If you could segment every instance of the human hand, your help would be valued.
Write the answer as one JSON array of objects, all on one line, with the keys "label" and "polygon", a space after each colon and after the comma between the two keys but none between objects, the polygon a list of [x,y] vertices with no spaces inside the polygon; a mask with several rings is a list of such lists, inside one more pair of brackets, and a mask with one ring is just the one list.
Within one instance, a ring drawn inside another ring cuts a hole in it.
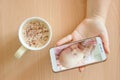
[{"label": "human hand", "polygon": [[[57,45],[61,45],[68,42],[73,41],[75,41],[87,38],[92,37],[98,36],[101,37],[106,54],[107,53],[109,53],[110,52],[109,47],[109,40],[108,35],[105,24],[103,19],[99,18],[87,18],[83,20],[76,28],[72,33],[62,39],[57,42]],[[84,70],[84,67],[80,67],[79,70],[82,71]]]}]

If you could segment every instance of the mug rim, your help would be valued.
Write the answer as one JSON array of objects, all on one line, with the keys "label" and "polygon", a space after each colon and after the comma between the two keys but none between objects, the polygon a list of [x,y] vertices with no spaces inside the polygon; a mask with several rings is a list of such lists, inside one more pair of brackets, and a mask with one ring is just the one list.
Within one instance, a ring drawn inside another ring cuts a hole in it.
[{"label": "mug rim", "polygon": [[[45,19],[38,17],[31,17],[26,19],[25,19],[20,26],[19,29],[18,33],[19,39],[22,45],[26,48],[30,50],[40,50],[44,48],[50,43],[52,36],[52,30],[51,26]],[[25,42],[22,37],[22,30],[25,24],[29,21],[34,20],[35,19],[39,20],[43,22],[47,25],[47,26],[50,32],[48,41],[42,46],[38,48],[28,46]]]}]

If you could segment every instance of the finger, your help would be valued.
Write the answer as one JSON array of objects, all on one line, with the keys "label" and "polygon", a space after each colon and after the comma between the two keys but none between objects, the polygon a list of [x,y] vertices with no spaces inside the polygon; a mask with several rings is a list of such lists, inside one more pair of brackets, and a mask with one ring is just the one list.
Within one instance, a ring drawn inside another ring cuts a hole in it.
[{"label": "finger", "polygon": [[57,42],[57,45],[61,45],[68,42],[72,40],[72,35],[71,34],[67,36]]},{"label": "finger", "polygon": [[106,53],[110,53],[109,43],[109,39],[107,33],[101,33],[100,36],[102,40],[104,48]]},{"label": "finger", "polygon": [[79,67],[79,71],[82,72],[85,70],[85,66],[81,66],[83,67]]},{"label": "finger", "polygon": [[75,32],[74,30],[72,34],[73,36],[73,41],[77,41],[83,39],[83,38],[80,33],[80,31],[79,33],[76,29]]}]

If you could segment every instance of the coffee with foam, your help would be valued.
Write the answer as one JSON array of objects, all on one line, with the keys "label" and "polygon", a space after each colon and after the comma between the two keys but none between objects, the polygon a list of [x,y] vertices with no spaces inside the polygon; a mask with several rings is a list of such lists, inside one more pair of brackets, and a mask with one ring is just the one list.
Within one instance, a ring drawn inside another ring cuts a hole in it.
[{"label": "coffee with foam", "polygon": [[32,20],[26,23],[23,28],[23,33],[22,31],[23,36],[22,36],[26,44],[31,47],[38,48],[44,45],[45,45],[49,38],[50,34],[49,28],[48,27],[46,23],[38,20],[36,19],[37,20]]}]

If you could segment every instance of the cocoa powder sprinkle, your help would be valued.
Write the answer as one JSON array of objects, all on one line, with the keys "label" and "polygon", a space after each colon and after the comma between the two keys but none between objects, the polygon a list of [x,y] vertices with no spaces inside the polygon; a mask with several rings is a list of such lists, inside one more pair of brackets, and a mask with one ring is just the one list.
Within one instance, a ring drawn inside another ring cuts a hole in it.
[{"label": "cocoa powder sprinkle", "polygon": [[38,48],[42,46],[48,41],[49,37],[49,30],[46,23],[38,21],[39,20],[32,20],[34,21],[27,22],[24,27],[23,30],[23,36],[24,40],[26,43],[27,44],[31,47],[33,47]]}]

